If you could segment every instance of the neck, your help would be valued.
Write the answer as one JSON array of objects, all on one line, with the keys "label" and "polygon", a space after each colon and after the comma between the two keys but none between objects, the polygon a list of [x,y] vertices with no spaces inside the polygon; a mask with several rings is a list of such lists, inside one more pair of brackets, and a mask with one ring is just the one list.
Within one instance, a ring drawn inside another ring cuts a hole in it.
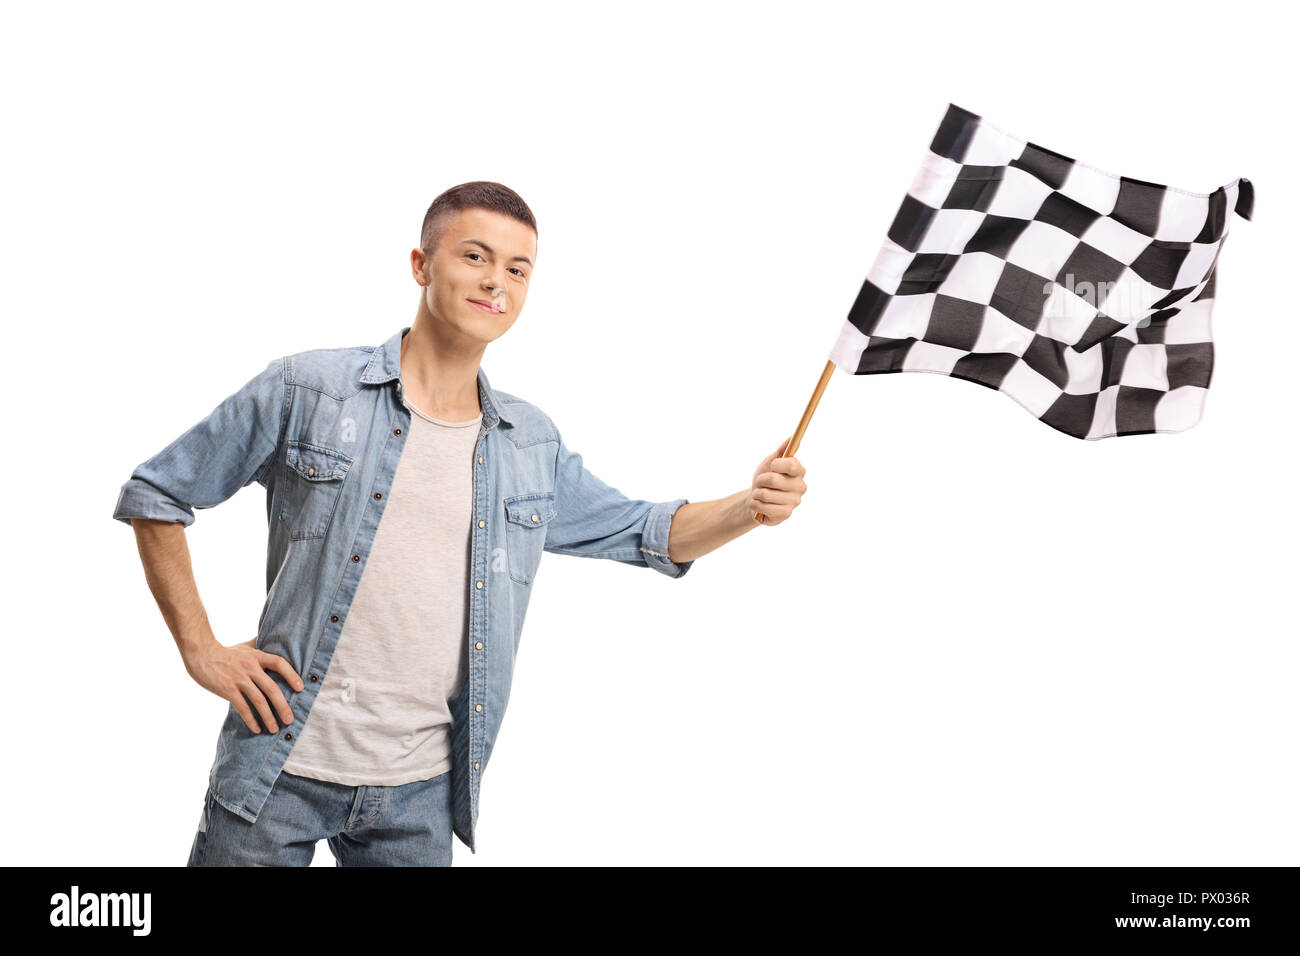
[{"label": "neck", "polygon": [[409,331],[403,336],[401,344],[401,380],[405,397],[413,405],[428,415],[447,421],[464,421],[482,413],[477,384],[478,368],[486,346],[480,342],[469,348],[440,340],[434,323],[422,314],[418,314]]}]

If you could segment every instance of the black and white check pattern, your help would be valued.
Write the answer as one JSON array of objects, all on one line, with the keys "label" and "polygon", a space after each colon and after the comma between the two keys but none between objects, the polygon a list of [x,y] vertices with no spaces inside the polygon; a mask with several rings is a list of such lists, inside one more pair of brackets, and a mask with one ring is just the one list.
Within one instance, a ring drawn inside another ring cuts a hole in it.
[{"label": "black and white check pattern", "polygon": [[1216,266],[1232,212],[1251,219],[1254,187],[1243,178],[1206,195],[1110,174],[1014,136],[951,103],[829,356],[840,370],[854,375],[926,370],[972,381],[1004,392],[1048,425],[1082,439],[1185,430],[1199,422],[1213,367],[1210,316],[1214,300]]}]

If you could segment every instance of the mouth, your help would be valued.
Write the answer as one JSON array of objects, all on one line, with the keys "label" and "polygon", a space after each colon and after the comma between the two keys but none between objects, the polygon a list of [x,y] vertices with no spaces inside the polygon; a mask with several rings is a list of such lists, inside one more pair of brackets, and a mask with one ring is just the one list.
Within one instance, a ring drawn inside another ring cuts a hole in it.
[{"label": "mouth", "polygon": [[493,314],[504,314],[504,308],[498,308],[492,303],[482,300],[468,300],[483,311]]}]

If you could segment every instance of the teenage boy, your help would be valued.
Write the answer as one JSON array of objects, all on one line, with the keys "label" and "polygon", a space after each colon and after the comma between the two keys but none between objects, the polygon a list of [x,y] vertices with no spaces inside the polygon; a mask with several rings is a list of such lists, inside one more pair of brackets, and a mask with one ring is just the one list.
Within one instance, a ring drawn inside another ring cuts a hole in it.
[{"label": "teenage boy", "polygon": [[[696,559],[759,525],[780,525],[798,505],[806,486],[798,459],[778,457],[789,439],[760,462],[749,486],[725,498],[705,502],[632,500],[590,473],[542,409],[490,386],[480,364],[486,346],[509,330],[522,311],[537,258],[537,223],[517,193],[495,182],[472,182],[447,190],[428,208],[410,267],[422,291],[415,319],[379,346],[311,350],[276,359],[204,419],[138,468],[122,487],[113,517],[133,525],[146,578],[192,678],[229,703],[188,865],[309,865],[319,840],[326,839],[339,865],[451,865],[453,834],[474,852],[479,789],[508,701],[515,654],[542,551],[614,560],[681,578]],[[255,639],[228,647],[216,640],[199,597],[184,533],[197,508],[212,508],[255,480],[266,488],[269,524],[267,594]]]}]

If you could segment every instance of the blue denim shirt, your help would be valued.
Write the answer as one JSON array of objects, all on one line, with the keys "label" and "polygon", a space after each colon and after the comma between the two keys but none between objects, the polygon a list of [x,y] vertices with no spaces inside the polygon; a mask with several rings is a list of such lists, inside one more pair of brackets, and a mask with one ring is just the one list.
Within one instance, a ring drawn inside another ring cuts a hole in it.
[{"label": "blue denim shirt", "polygon": [[[410,413],[401,401],[400,343],[407,325],[380,346],[309,350],[275,360],[202,420],[136,469],[121,488],[113,517],[127,523],[134,517],[193,524],[195,508],[212,508],[255,480],[267,490],[267,594],[258,625],[256,647],[284,657],[303,678],[304,690],[295,693],[277,672],[267,671],[295,712],[294,725],[254,735],[231,705],[220,732],[209,782],[218,803],[255,823],[320,689],[369,556],[409,429]],[[657,503],[629,498],[585,469],[581,456],[567,448],[550,416],[523,399],[491,388],[481,366],[477,378],[483,416],[473,464],[468,666],[463,690],[452,706],[454,832],[473,853],[481,782],[509,699],[516,651],[542,552],[610,559],[680,578],[694,562],[675,563],[668,558],[669,522],[686,498]]]}]

